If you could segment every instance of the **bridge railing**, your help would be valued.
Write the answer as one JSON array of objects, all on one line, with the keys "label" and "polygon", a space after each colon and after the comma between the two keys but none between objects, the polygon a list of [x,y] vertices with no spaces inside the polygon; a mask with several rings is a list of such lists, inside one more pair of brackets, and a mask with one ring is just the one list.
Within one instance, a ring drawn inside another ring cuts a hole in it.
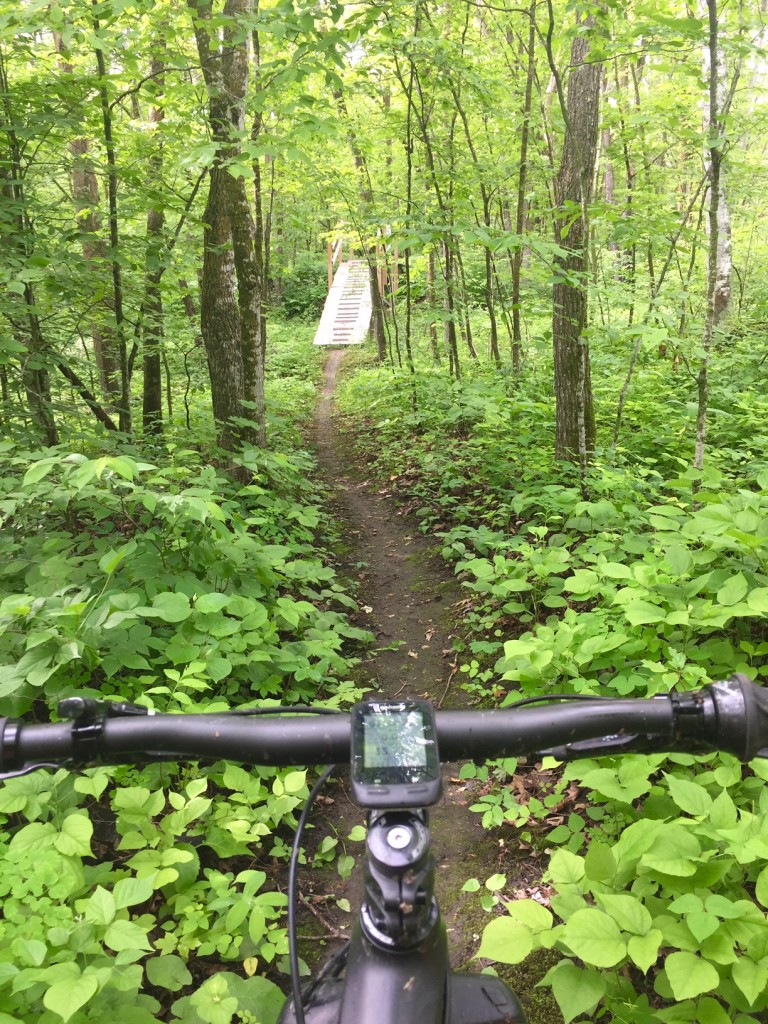
[{"label": "bridge railing", "polygon": [[343,241],[340,237],[335,244],[329,240],[327,244],[328,274],[328,288],[330,289],[333,283],[334,274],[337,266],[343,262]]}]

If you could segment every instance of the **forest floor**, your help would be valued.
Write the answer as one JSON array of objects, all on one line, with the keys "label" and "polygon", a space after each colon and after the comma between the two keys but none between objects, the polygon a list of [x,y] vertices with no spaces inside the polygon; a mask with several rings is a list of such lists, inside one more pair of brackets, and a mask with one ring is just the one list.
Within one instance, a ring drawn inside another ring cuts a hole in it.
[{"label": "forest floor", "polygon": [[[339,555],[341,572],[358,583],[357,598],[363,611],[363,625],[374,633],[377,642],[362,667],[363,683],[390,699],[400,696],[429,698],[437,707],[453,709],[465,706],[469,701],[456,676],[457,658],[452,643],[463,595],[435,546],[372,476],[338,426],[333,401],[337,372],[346,351],[330,350],[325,367],[324,384],[315,415],[315,442],[321,475],[330,490],[332,511],[341,527],[343,542]],[[458,780],[458,765],[445,765],[442,802],[431,810],[430,824],[437,869],[437,892],[447,927],[453,967],[466,967],[479,946],[480,932],[489,919],[479,906],[478,894],[461,891],[468,878],[477,877],[482,882],[497,871],[506,871],[510,890],[537,882],[541,866],[521,858],[512,870],[498,837],[482,827],[479,815],[470,811],[475,783]],[[341,880],[333,866],[303,871],[300,886],[305,913],[300,917],[304,957],[312,966],[349,936],[362,889],[359,866],[363,846],[355,843],[346,848],[359,862],[349,879]],[[314,818],[316,829],[308,844],[312,849],[326,834],[336,835],[342,844],[353,827],[363,822],[363,812],[350,801],[345,773]],[[336,901],[348,899],[354,913],[339,911]],[[533,980],[528,976],[516,983],[529,988]]]}]

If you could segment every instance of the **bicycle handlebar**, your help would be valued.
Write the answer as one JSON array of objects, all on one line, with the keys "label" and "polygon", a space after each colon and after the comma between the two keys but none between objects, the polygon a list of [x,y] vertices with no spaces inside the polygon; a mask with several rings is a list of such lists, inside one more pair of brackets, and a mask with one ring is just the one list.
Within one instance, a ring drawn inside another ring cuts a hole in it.
[{"label": "bicycle handlebar", "polygon": [[[744,761],[768,755],[768,692],[742,674],[692,692],[667,694],[646,699],[603,699],[488,711],[437,711],[438,744],[442,760],[479,759],[550,753],[564,760],[573,757],[642,750],[695,752],[715,749],[730,752]],[[0,718],[0,778],[44,767],[131,763],[159,760],[229,760],[261,765],[283,766],[348,761],[350,749],[350,721],[349,714],[249,716],[245,714],[150,714],[144,708],[73,698],[66,704],[75,721],[36,725],[16,719]]]}]

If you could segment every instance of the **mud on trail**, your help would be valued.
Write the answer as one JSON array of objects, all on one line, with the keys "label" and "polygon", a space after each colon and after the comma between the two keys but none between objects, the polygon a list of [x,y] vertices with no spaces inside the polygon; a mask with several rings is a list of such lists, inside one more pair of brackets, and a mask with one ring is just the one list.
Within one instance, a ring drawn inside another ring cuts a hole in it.
[{"label": "mud on trail", "polygon": [[[452,614],[462,595],[434,545],[374,482],[334,423],[333,398],[337,371],[346,351],[330,350],[326,364],[324,385],[315,416],[315,439],[321,476],[330,488],[332,510],[342,525],[343,545],[342,571],[359,581],[358,600],[365,612],[361,624],[375,633],[376,645],[362,667],[364,681],[372,690],[390,698],[401,696],[429,698],[437,707],[456,708],[466,704],[466,696],[455,677],[455,654],[452,649]],[[429,813],[433,848],[437,866],[437,893],[448,931],[453,966],[464,966],[479,947],[479,932],[488,920],[479,908],[477,896],[460,892],[465,880],[475,875],[482,881],[498,869],[498,844],[467,806],[473,801],[457,777],[457,765],[445,768],[442,802]],[[300,890],[304,909],[301,932],[313,938],[303,945],[303,955],[310,963],[336,949],[335,941],[348,938],[355,915],[339,911],[335,901],[346,897],[354,910],[362,894],[359,864],[363,844],[345,844],[359,863],[351,877],[344,882],[333,867],[302,871]],[[364,823],[364,813],[349,800],[346,775],[342,773],[327,802],[312,815],[316,830],[306,838],[310,852],[325,835],[337,835],[341,844],[355,825]]]}]

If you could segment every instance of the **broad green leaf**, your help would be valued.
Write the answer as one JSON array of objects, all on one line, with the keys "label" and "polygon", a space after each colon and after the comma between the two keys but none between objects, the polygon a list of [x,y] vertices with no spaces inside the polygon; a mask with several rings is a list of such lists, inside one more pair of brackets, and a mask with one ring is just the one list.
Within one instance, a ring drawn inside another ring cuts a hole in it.
[{"label": "broad green leaf", "polygon": [[743,914],[737,903],[719,894],[715,893],[707,897],[705,903],[706,909],[720,918],[726,920],[736,920]]},{"label": "broad green leaf", "polygon": [[551,856],[548,872],[549,876],[556,886],[566,883],[578,883],[585,875],[585,863],[583,858],[574,854],[569,851],[560,849]]},{"label": "broad green leaf", "polygon": [[616,861],[612,848],[606,844],[593,839],[588,846],[585,858],[585,874],[592,881],[605,882],[614,877],[617,868]]},{"label": "broad green leaf", "polygon": [[229,972],[225,972],[229,991],[237,1000],[238,1013],[244,1019],[258,1021],[262,1024],[277,1024],[285,999],[279,988],[266,978],[257,975],[243,978]]},{"label": "broad green leaf", "polygon": [[768,614],[768,587],[755,588],[750,592],[747,598],[747,603],[752,611],[759,614]]},{"label": "broad green leaf", "polygon": [[595,971],[578,967],[570,961],[562,961],[556,968],[549,972],[544,981],[551,985],[553,993],[563,1015],[564,1024],[568,1024],[578,1016],[589,1013],[595,1008],[606,992],[606,980],[604,976]]},{"label": "broad green leaf", "polygon": [[697,1011],[698,1024],[731,1024],[731,1017],[719,1002],[714,998],[706,996],[698,1000]]},{"label": "broad green leaf", "polygon": [[643,935],[632,935],[629,939],[627,945],[627,951],[634,964],[645,974],[658,958],[658,952],[664,936],[658,929],[653,928]]},{"label": "broad green leaf", "polygon": [[154,986],[175,992],[192,982],[192,976],[181,958],[175,955],[167,955],[148,958],[144,964],[149,982]]},{"label": "broad green leaf", "polygon": [[116,920],[107,928],[104,939],[105,944],[116,953],[126,950],[151,950],[152,946],[144,929],[137,924],[127,920]]},{"label": "broad green leaf", "polygon": [[16,938],[14,946],[17,956],[23,957],[26,964],[30,966],[39,967],[44,963],[48,949],[45,943],[37,939],[31,939]]},{"label": "broad green leaf", "polygon": [[306,785],[306,771],[293,771],[285,775],[282,780],[284,787],[286,793],[293,795],[300,794]]},{"label": "broad green leaf", "polygon": [[25,474],[21,485],[25,487],[38,482],[46,476],[60,460],[56,458],[44,459],[32,464]]},{"label": "broad green leaf", "polygon": [[79,977],[58,982],[49,987],[43,997],[43,1002],[47,1009],[59,1016],[66,1023],[74,1014],[91,999],[98,989],[98,983],[94,974],[86,974]]},{"label": "broad green leaf", "polygon": [[225,928],[228,934],[236,931],[249,915],[251,909],[249,901],[245,899],[239,899],[229,910],[225,919]]},{"label": "broad green leaf", "polygon": [[679,543],[672,543],[666,550],[665,557],[670,566],[677,577],[685,576],[689,573],[693,565],[693,557],[688,548]]},{"label": "broad green leaf", "polygon": [[672,798],[677,806],[686,813],[696,817],[706,816],[711,810],[713,802],[712,798],[703,786],[693,781],[679,778],[673,775],[665,774],[666,779]]},{"label": "broad green leaf", "polygon": [[613,579],[628,579],[632,577],[631,569],[623,563],[609,562],[598,565],[599,573]]},{"label": "broad green leaf", "polygon": [[74,812],[67,817],[62,824],[61,829],[54,839],[54,845],[59,852],[65,855],[86,857],[91,855],[90,841],[93,833],[93,825],[85,814]]},{"label": "broad green leaf", "polygon": [[563,937],[570,950],[578,957],[588,963],[600,967],[613,967],[627,954],[627,947],[616,923],[608,914],[593,908],[587,908],[578,911],[571,916],[564,926]]},{"label": "broad green leaf", "polygon": [[757,878],[755,886],[755,894],[757,899],[762,906],[768,907],[768,867],[764,867]]},{"label": "broad green leaf", "polygon": [[629,894],[598,894],[597,899],[600,904],[613,919],[622,931],[630,932],[641,936],[647,934],[652,924],[652,919],[648,910],[638,898]]},{"label": "broad green leaf", "polygon": [[669,904],[668,908],[672,913],[681,914],[694,913],[703,911],[704,905],[701,898],[692,893],[686,893],[676,899]]},{"label": "broad green leaf", "polygon": [[236,997],[229,995],[228,981],[217,974],[205,981],[200,987],[190,998],[190,1002],[193,1008],[206,1024],[230,1024],[231,1019],[238,1006],[238,1001]]},{"label": "broad green leaf", "polygon": [[140,878],[125,878],[118,881],[113,888],[113,892],[116,909],[122,909],[143,903],[150,899],[154,893],[153,876],[147,876]]},{"label": "broad green leaf", "polygon": [[229,659],[223,657],[215,656],[207,659],[206,664],[206,670],[208,675],[214,682],[218,682],[230,675],[233,667]]},{"label": "broad green leaf", "polygon": [[510,917],[499,917],[493,919],[484,929],[480,948],[476,954],[478,958],[486,958],[497,962],[511,964],[521,963],[532,951],[534,947],[534,939],[529,927]]},{"label": "broad green leaf", "polygon": [[739,572],[728,579],[726,583],[718,590],[716,597],[719,604],[726,606],[731,606],[736,604],[744,598],[748,590],[748,583],[743,573]]},{"label": "broad green leaf", "polygon": [[623,610],[626,617],[632,625],[650,624],[656,622],[662,621],[668,612],[658,606],[642,600],[636,599],[629,604],[625,606]]},{"label": "broad green leaf", "polygon": [[504,642],[504,653],[506,658],[524,657],[528,657],[532,651],[536,649],[538,645],[538,641],[534,639],[515,639]]},{"label": "broad green leaf", "polygon": [[[579,647],[578,654],[585,657],[592,657],[597,654],[601,654],[615,649],[621,646],[629,639],[626,634],[619,632],[609,632],[588,637]],[[579,664],[584,663],[579,657]]]},{"label": "broad green leaf", "polygon": [[506,884],[506,875],[497,873],[488,878],[485,883],[485,887],[492,892],[500,891]]},{"label": "broad green leaf", "polygon": [[14,834],[10,843],[10,847],[16,855],[20,853],[26,853],[31,856],[37,855],[41,849],[48,847],[52,844],[57,834],[54,825],[49,822],[31,822]]},{"label": "broad green leaf", "polygon": [[157,595],[153,600],[151,608],[136,609],[147,616],[159,618],[163,621],[171,623],[178,623],[188,618],[191,613],[189,598],[183,594],[171,592],[166,592]]},{"label": "broad green leaf", "polygon": [[742,955],[731,967],[733,980],[751,1005],[760,995],[765,993],[768,988],[768,968],[756,963],[750,958]]},{"label": "broad green leaf", "polygon": [[342,879],[346,879],[350,877],[355,865],[355,859],[352,855],[346,854],[342,854],[338,856],[337,865],[337,872]]},{"label": "broad green leaf", "polygon": [[214,613],[220,611],[228,605],[231,599],[229,595],[218,593],[209,593],[196,598],[195,603],[195,609],[204,614]]},{"label": "broad green leaf", "polygon": [[714,915],[706,911],[688,914],[686,920],[686,924],[693,935],[699,943],[715,933],[720,925],[719,919]]},{"label": "broad green leaf", "polygon": [[645,868],[671,875],[685,877],[695,874],[697,867],[697,860],[701,852],[701,847],[695,836],[681,826],[672,824],[665,826],[656,836],[651,847],[642,856],[639,863]]},{"label": "broad green leaf", "polygon": [[248,922],[248,933],[251,940],[257,948],[267,935],[266,920],[264,911],[258,906],[254,906],[250,914]]},{"label": "broad green leaf", "polygon": [[595,790],[603,795],[615,800],[630,803],[649,791],[651,784],[647,774],[637,773],[634,777],[626,778],[618,778],[615,769],[597,768],[586,773],[582,778],[582,785]]},{"label": "broad green leaf", "polygon": [[98,885],[86,904],[85,913],[86,920],[98,925],[106,927],[113,921],[116,911],[115,901],[112,893]]},{"label": "broad green leaf", "polygon": [[492,563],[486,559],[476,558],[460,564],[460,569],[471,572],[477,579],[491,579],[496,575],[496,571]]},{"label": "broad green leaf", "polygon": [[553,925],[553,920],[551,912],[535,900],[529,899],[505,901],[504,905],[512,918],[527,926],[535,934],[551,929]]},{"label": "broad green leaf", "polygon": [[675,998],[679,1001],[692,998],[714,989],[718,986],[720,979],[717,971],[713,965],[692,953],[685,951],[678,951],[669,955],[665,962],[666,975]]},{"label": "broad green leaf", "polygon": [[136,551],[137,547],[137,540],[131,540],[126,544],[115,550],[109,550],[101,557],[98,564],[101,571],[109,575],[113,573],[126,557]]},{"label": "broad green leaf", "polygon": [[599,587],[600,583],[598,575],[595,571],[586,569],[577,569],[574,574],[566,579],[563,585],[563,590],[571,593],[575,596],[586,596],[595,593]]}]

